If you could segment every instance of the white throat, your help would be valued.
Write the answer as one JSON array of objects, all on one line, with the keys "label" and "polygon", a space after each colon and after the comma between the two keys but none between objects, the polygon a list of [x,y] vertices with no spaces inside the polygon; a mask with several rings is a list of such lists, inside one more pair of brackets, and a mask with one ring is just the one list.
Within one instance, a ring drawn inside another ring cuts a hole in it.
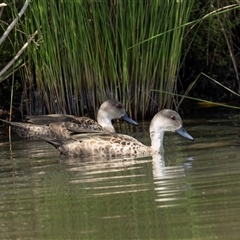
[{"label": "white throat", "polygon": [[164,152],[163,144],[164,132],[165,131],[158,131],[160,132],[152,131],[150,133],[151,141],[151,145],[152,153],[155,154],[159,154]]},{"label": "white throat", "polygon": [[101,111],[99,111],[97,117],[97,122],[102,126],[105,131],[111,132],[115,132],[115,130],[112,124],[112,122],[109,118],[106,113],[101,113]]}]

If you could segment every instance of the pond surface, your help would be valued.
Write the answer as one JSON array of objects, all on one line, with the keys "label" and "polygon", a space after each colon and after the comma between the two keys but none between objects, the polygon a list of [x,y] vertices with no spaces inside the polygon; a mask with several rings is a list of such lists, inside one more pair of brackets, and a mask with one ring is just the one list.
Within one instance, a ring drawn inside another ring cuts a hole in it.
[{"label": "pond surface", "polygon": [[[23,140],[13,134],[11,145],[5,130],[0,127],[0,225],[1,239],[240,239],[240,138],[240,120],[238,116],[229,115],[221,119],[195,119],[189,120],[184,118],[184,125],[187,131],[195,138],[195,142],[191,142],[173,133],[166,133],[164,141],[165,149],[165,159],[154,158],[103,160],[83,160],[60,156],[54,148],[46,143],[39,141]],[[124,132],[137,138],[145,144],[149,144],[148,123],[143,123],[138,127],[129,127],[123,124],[118,128],[118,132]]]}]

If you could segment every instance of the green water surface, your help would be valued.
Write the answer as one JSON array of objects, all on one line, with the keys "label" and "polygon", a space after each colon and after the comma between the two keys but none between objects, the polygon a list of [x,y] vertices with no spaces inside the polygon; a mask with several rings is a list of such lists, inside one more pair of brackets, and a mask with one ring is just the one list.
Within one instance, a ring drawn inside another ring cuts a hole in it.
[{"label": "green water surface", "polygon": [[[167,133],[164,140],[165,152],[164,159],[150,157],[138,159],[94,160],[83,160],[60,156],[54,148],[46,143],[39,141],[22,140],[13,134],[10,145],[6,132],[1,127],[0,144],[0,225],[1,239],[171,239],[240,239],[240,154],[239,147],[240,119],[226,115],[224,119],[194,119],[184,121],[185,128],[195,138],[195,142],[188,141],[173,133]],[[137,128],[126,129],[125,133],[132,135],[144,143],[149,144],[148,123],[144,123]]]}]

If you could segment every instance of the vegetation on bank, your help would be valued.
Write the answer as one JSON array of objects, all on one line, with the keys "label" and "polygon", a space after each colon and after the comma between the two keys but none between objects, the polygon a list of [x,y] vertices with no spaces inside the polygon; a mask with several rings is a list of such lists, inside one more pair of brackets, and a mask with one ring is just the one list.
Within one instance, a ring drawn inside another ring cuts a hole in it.
[{"label": "vegetation on bank", "polygon": [[[20,108],[22,114],[32,114],[53,113],[57,112],[82,115],[90,111],[94,114],[102,102],[108,98],[114,98],[120,100],[126,107],[133,118],[142,118],[149,117],[162,108],[178,108],[183,99],[181,95],[190,95],[214,101],[224,100],[224,96],[229,99],[235,96],[240,97],[234,92],[239,92],[238,58],[237,53],[239,46],[238,26],[240,20],[239,11],[240,5],[233,0],[169,1],[156,0],[140,1],[124,1],[120,0],[112,1],[90,1],[84,0],[66,1],[47,1],[37,0],[33,1],[13,0],[8,0],[3,12],[0,16],[2,33],[6,30],[8,25],[24,5],[28,4],[24,13],[6,39],[1,43],[0,48],[2,58],[0,62],[0,85],[0,94],[8,97],[10,103],[10,95],[4,93],[8,91],[13,93],[11,98],[15,107]],[[229,91],[203,75],[202,71],[234,91]],[[2,70],[14,56],[18,56],[15,62],[6,71]]]}]

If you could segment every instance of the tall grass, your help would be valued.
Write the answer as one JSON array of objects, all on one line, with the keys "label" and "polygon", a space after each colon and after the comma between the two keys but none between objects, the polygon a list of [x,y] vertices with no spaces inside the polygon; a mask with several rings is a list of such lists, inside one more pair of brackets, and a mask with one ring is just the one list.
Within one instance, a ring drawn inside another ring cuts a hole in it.
[{"label": "tall grass", "polygon": [[[123,0],[109,1],[66,0],[58,1],[48,1],[36,0],[31,2],[22,25],[23,31],[31,36],[38,29],[38,40],[28,48],[26,57],[27,63],[23,73],[25,81],[24,97],[29,100],[25,102],[28,113],[50,113],[59,112],[82,115],[86,109],[91,109],[95,113],[99,105],[107,98],[116,98],[124,104],[133,118],[144,117],[154,114],[158,109],[173,106],[173,95],[162,93],[167,92],[175,93],[177,73],[178,69],[184,32],[184,26],[188,21],[194,0],[184,1],[175,0],[169,1],[156,0],[142,1]],[[153,88],[160,91],[151,91]]]}]

